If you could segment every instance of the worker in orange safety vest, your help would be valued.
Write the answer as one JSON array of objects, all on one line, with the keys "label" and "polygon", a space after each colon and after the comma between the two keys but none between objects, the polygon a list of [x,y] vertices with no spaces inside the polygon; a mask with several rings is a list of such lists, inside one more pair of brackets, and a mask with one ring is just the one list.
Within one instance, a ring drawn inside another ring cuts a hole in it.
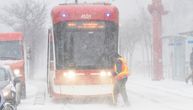
[{"label": "worker in orange safety vest", "polygon": [[113,81],[114,86],[113,87],[113,105],[117,105],[117,100],[119,93],[120,93],[124,101],[125,105],[129,105],[128,96],[127,97],[126,87],[125,87],[129,73],[127,64],[125,59],[118,54],[115,54],[114,57],[114,68],[112,74],[114,80]]}]

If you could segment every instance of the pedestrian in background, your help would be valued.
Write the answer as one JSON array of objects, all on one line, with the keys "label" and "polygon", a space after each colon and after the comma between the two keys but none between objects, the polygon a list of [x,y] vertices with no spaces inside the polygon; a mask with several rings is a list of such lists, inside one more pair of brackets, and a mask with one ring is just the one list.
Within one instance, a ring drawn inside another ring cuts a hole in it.
[{"label": "pedestrian in background", "polygon": [[191,78],[192,82],[193,85],[193,49],[192,47],[192,51],[190,55],[190,62],[191,74],[188,75],[185,80],[187,84]]}]

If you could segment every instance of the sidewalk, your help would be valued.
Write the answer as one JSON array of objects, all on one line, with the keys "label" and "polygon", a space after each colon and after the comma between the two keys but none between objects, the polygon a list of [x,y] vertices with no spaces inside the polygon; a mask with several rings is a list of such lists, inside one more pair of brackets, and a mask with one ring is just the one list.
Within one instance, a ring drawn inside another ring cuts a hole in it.
[{"label": "sidewalk", "polygon": [[178,95],[192,99],[193,99],[193,85],[191,83],[187,84],[186,85],[185,81],[179,81],[171,80],[167,79],[159,81],[152,81],[151,79],[140,77],[142,76],[132,75],[134,76],[130,76],[127,83],[127,87],[129,87],[129,85],[133,85],[132,84],[145,87],[161,91],[168,93],[176,94]]}]

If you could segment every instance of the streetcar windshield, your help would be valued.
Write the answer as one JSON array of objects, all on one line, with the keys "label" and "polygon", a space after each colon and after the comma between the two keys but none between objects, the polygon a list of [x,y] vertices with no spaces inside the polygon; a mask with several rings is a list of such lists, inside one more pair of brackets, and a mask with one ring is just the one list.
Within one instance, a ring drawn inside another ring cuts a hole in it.
[{"label": "streetcar windshield", "polygon": [[1,49],[0,54],[0,60],[11,60],[9,59],[14,60],[18,60],[22,58],[22,54],[20,41],[0,41],[0,51]]},{"label": "streetcar windshield", "polygon": [[93,24],[86,24],[86,26],[80,27],[83,24],[79,23],[77,27],[68,27],[67,24],[57,25],[58,28],[56,28],[55,33],[55,41],[56,61],[56,67],[61,69],[62,68],[67,68],[71,67],[76,68],[81,68],[81,69],[85,68],[89,68],[93,69],[98,68],[107,68],[112,67],[112,61],[110,57],[112,53],[116,52],[117,42],[116,37],[111,30],[106,29],[104,23],[99,22],[101,23],[99,25]]}]

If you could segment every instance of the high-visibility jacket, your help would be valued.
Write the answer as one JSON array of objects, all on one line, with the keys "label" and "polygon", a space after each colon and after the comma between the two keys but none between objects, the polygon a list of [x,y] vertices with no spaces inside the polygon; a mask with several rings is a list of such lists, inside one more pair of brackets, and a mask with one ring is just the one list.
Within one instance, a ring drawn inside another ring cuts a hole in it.
[{"label": "high-visibility jacket", "polygon": [[117,60],[121,62],[121,67],[120,65],[116,63],[114,66],[114,69],[115,75],[119,81],[120,80],[121,80],[128,77],[129,73],[128,67],[125,59],[121,57],[117,59]]}]

